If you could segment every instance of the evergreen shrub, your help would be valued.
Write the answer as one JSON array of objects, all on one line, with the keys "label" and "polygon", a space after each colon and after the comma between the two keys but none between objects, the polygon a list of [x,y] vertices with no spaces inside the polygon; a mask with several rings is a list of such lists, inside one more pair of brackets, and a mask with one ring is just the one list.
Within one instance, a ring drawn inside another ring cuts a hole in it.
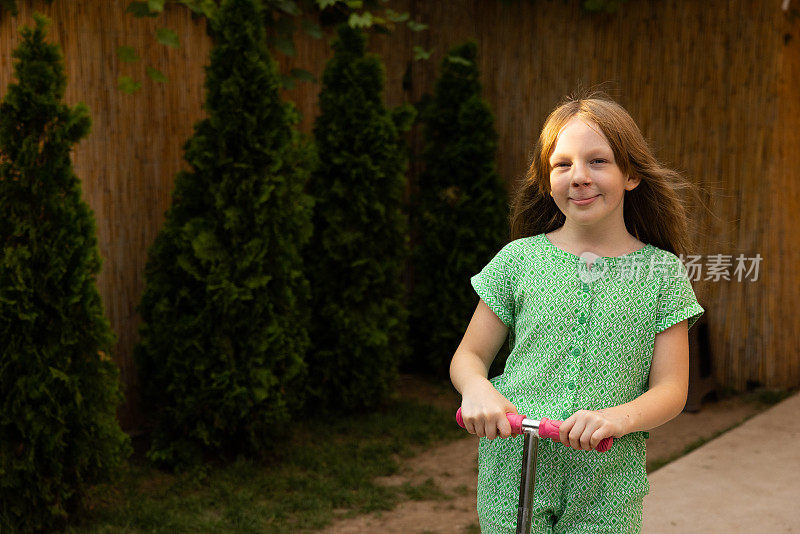
[{"label": "evergreen shrub", "polygon": [[45,42],[47,19],[37,14],[35,28],[22,28],[22,41],[13,54],[17,84],[10,84],[0,110],[0,326],[0,532],[43,531],[58,528],[79,505],[88,485],[114,477],[130,452],[129,441],[116,420],[116,409],[122,399],[118,381],[119,370],[109,355],[116,340],[103,311],[95,280],[101,266],[94,216],[89,206],[82,200],[81,185],[72,168],[69,154],[73,145],[88,134],[91,123],[88,110],[82,103],[70,108],[62,102],[67,82],[58,46]]},{"label": "evergreen shrub", "polygon": [[199,122],[185,147],[185,158],[192,169],[176,175],[172,201],[163,228],[152,246],[146,268],[146,286],[140,306],[142,318],[141,340],[136,350],[143,399],[153,426],[150,458],[157,463],[182,469],[208,456],[254,455],[273,446],[302,400],[297,387],[304,371],[304,356],[308,346],[307,309],[310,288],[303,272],[300,248],[311,237],[311,199],[303,192],[313,158],[309,148],[293,128],[299,117],[291,105],[280,100],[277,68],[266,47],[261,7],[252,0],[224,0],[211,27],[215,41],[206,75],[206,119]]},{"label": "evergreen shrub", "polygon": [[308,356],[309,373],[308,382],[309,406],[315,410],[345,412],[377,406],[387,399],[392,390],[399,362],[407,349],[407,313],[401,276],[408,254],[406,217],[402,210],[408,152],[402,133],[409,129],[414,115],[413,107],[404,105],[389,111],[383,101],[384,69],[378,57],[366,53],[366,37],[362,31],[342,25],[333,46],[334,55],[325,68],[319,100],[320,112],[314,127],[319,163],[309,183],[309,191],[315,198],[314,235],[305,255],[307,272],[312,283],[312,348]]},{"label": "evergreen shrub", "polygon": [[508,202],[504,184],[496,169],[497,136],[492,112],[482,96],[476,43],[468,42],[452,49],[443,60],[433,96],[422,101],[420,119],[423,124],[424,147],[422,155],[424,166],[412,199],[411,220],[414,243],[412,254],[413,286],[410,302],[410,328],[413,352],[405,365],[406,369],[446,377],[449,364],[479,299],[470,285],[470,277],[478,272],[505,243],[508,237]]}]

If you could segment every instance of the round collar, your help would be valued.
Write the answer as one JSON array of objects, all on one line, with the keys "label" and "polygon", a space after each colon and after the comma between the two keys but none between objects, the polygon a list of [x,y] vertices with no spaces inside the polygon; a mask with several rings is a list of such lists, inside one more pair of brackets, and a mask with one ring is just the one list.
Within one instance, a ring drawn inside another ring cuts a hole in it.
[{"label": "round collar", "polygon": [[[573,263],[576,263],[580,261],[585,262],[584,258],[563,250],[554,245],[543,232],[538,236],[545,249],[549,250],[554,256]],[[600,256],[595,261],[608,264],[613,265],[620,261],[625,261],[629,258],[638,256],[642,256],[648,253],[653,246],[647,242],[644,246],[637,250],[623,255],[614,257]]]}]

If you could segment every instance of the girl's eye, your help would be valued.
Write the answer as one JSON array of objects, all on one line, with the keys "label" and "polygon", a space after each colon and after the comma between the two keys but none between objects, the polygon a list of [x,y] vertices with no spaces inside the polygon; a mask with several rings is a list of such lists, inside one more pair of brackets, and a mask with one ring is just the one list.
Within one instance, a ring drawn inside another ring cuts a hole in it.
[{"label": "girl's eye", "polygon": [[555,168],[564,167],[568,167],[569,165],[569,163],[565,162],[558,162],[560,163],[556,163],[553,167]]},{"label": "girl's eye", "polygon": [[600,164],[605,163],[608,161],[602,158],[596,158],[592,160],[591,163],[596,163]]}]

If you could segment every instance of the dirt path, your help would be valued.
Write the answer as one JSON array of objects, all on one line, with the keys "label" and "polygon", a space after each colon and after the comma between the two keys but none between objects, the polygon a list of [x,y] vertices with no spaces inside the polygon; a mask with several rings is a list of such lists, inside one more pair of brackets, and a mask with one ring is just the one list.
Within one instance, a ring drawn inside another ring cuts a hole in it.
[{"label": "dirt path", "polygon": [[477,532],[476,495],[477,438],[471,437],[441,446],[408,460],[404,465],[401,474],[381,480],[383,483],[399,485],[407,481],[417,485],[431,478],[441,491],[447,495],[446,500],[422,501],[405,501],[391,511],[354,517],[336,522],[323,532],[330,534],[381,533],[450,533]]},{"label": "dirt path", "polygon": [[[351,534],[372,532],[391,533],[479,533],[476,512],[477,438],[470,437],[443,445],[405,461],[399,474],[380,481],[385,484],[422,483],[431,478],[446,497],[437,500],[405,501],[390,511],[337,520],[323,532],[327,534]],[[767,406],[751,398],[734,397],[716,402],[707,402],[699,413],[682,413],[672,421],[652,431],[648,443],[648,469],[681,455],[687,446],[706,440],[764,410]],[[430,386],[408,383],[404,385],[406,393],[427,398],[433,404],[449,406],[455,401],[448,393]]]}]

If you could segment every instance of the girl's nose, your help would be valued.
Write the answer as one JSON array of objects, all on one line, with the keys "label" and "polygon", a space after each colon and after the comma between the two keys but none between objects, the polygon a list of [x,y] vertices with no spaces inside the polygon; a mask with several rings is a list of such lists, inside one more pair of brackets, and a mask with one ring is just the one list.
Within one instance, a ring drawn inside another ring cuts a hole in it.
[{"label": "girl's nose", "polygon": [[590,173],[585,165],[579,163],[573,164],[572,171],[572,184],[578,186],[587,184],[591,183]]}]

